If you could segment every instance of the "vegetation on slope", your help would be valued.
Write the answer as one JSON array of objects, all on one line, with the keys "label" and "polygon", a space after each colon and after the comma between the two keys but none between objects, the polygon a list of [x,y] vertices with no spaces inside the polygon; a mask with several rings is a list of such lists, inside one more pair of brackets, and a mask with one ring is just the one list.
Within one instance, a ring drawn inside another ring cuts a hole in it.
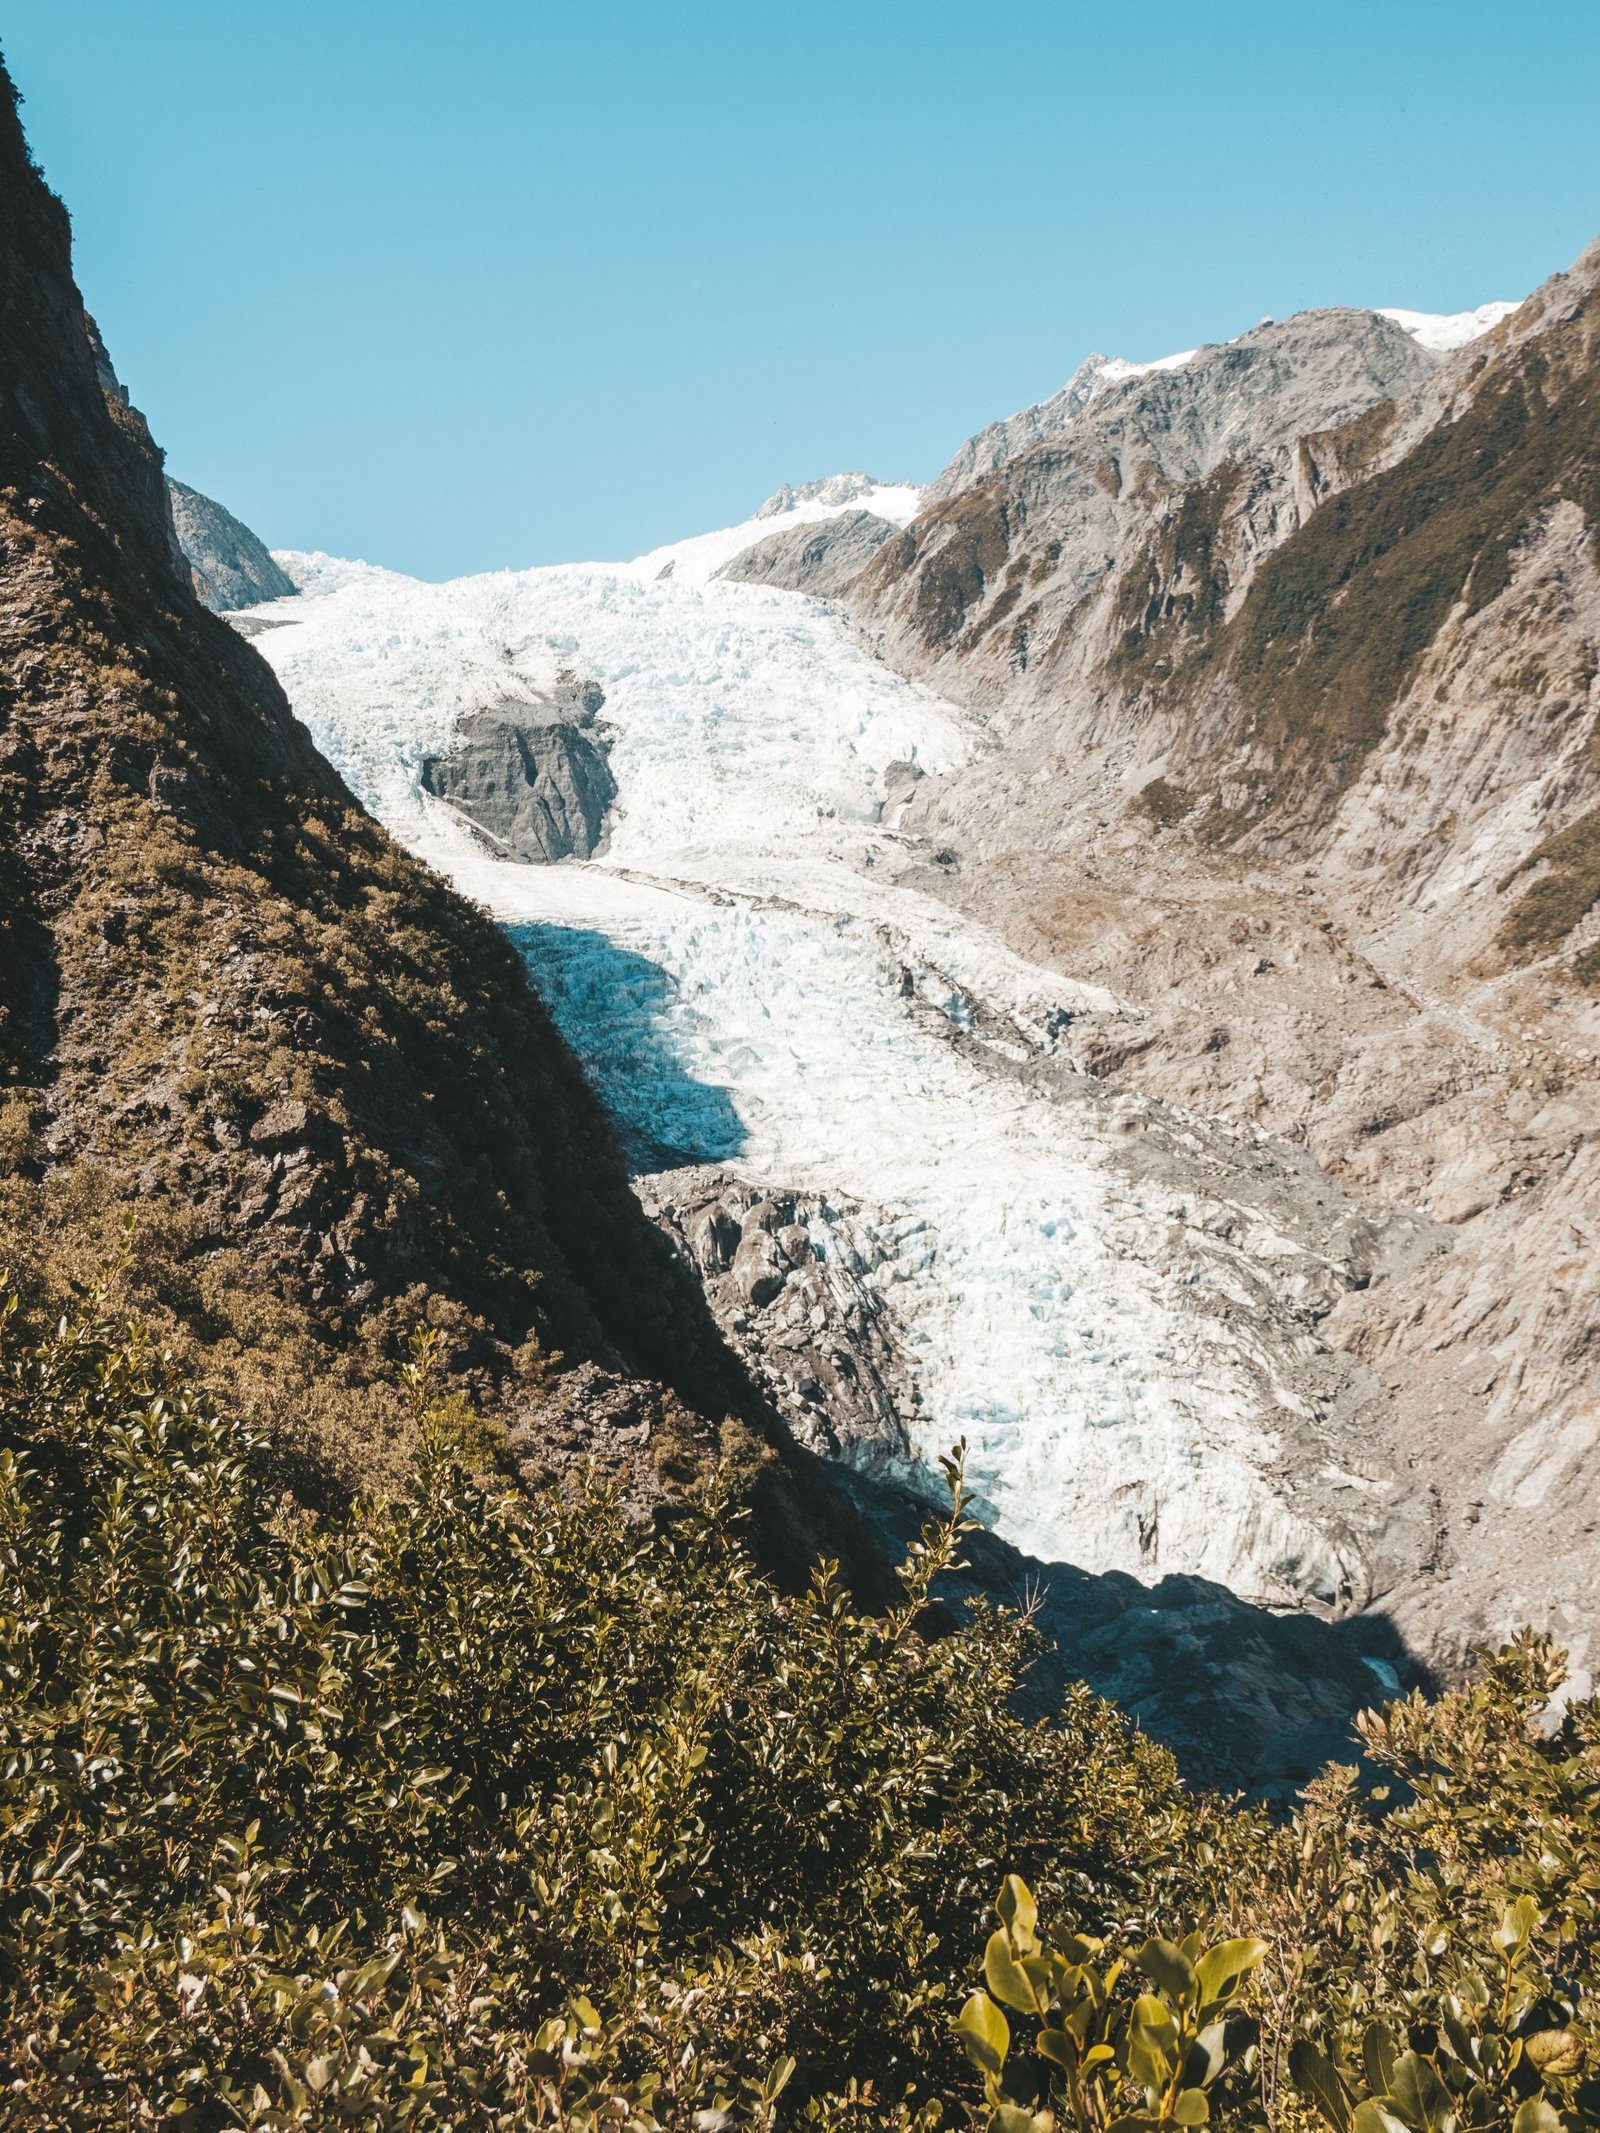
[{"label": "vegetation on slope", "polygon": [[1592,810],[1534,848],[1517,873],[1545,870],[1509,911],[1501,929],[1502,944],[1512,950],[1545,954],[1559,945],[1600,901],[1600,809]]},{"label": "vegetation on slope", "polygon": [[851,1545],[837,1499],[783,1439],[717,1332],[696,1285],[631,1195],[616,1135],[499,927],[391,841],[319,756],[264,661],[196,600],[170,529],[159,454],[114,377],[73,282],[67,217],[28,157],[9,80],[0,68],[0,877],[0,1258],[33,1302],[60,1305],[77,1265],[106,1257],[131,1206],[140,1212],[130,1289],[148,1319],[263,1424],[294,1410],[297,1440],[346,1488],[399,1479],[410,1457],[409,1418],[390,1385],[405,1333],[424,1315],[448,1335],[447,1363],[545,1467],[572,1459],[561,1364],[628,1377],[638,1390],[633,1479],[649,1495],[728,1454],[739,1455],[772,1559],[799,1575],[820,1544]]},{"label": "vegetation on slope", "polygon": [[1506,589],[1515,548],[1541,512],[1563,498],[1580,506],[1593,527],[1600,528],[1600,402],[1583,352],[1535,345],[1518,361],[1491,374],[1458,418],[1430,431],[1401,461],[1325,502],[1262,566],[1237,617],[1219,643],[1240,698],[1240,734],[1272,767],[1262,803],[1307,786],[1338,792],[1385,732],[1387,720],[1452,609],[1475,614]]},{"label": "vegetation on slope", "polygon": [[[906,1562],[900,1605],[875,1620],[854,1612],[830,1571],[788,1598],[757,1576],[714,1493],[662,1530],[632,1527],[607,1492],[531,1501],[470,1478],[453,1421],[433,1403],[425,1343],[406,1379],[424,1453],[409,1490],[322,1529],[287,1504],[261,1445],[103,1304],[49,1329],[7,1310],[0,1351],[0,2124],[31,2128],[444,2127],[956,2124],[993,2108],[997,2133],[1041,2132],[1066,2033],[1092,2054],[1092,2102],[1054,2106],[1084,2126],[1255,2122],[1306,2133],[1294,2069],[1325,2097],[1338,2133],[1450,2133],[1550,2099],[1517,2133],[1588,2122],[1600,1888],[1600,1716],[1586,1706],[1545,1740],[1528,1727],[1560,1669],[1544,1647],[1516,1647],[1474,1689],[1368,1721],[1369,1749],[1409,1787],[1405,1806],[1330,1775],[1287,1829],[1183,1790],[1168,1759],[1082,1690],[1050,1725],[1022,1723],[1012,1705],[1035,1635],[1027,1620],[977,1607],[956,1633],[928,1639],[929,1598],[960,1542],[959,1508]],[[1229,1999],[1230,2034],[1209,2080],[1173,2065],[1140,2100],[1174,2022],[1206,2013],[1193,1920],[1207,1939],[1261,1939]],[[1422,2062],[1486,2053],[1483,2099],[1441,2106],[1422,2075],[1352,2122],[1372,2022]],[[985,1975],[999,2001],[1049,2014],[1038,2039],[997,2054],[994,2011],[972,2006],[987,1898],[1009,1870],[1023,1875],[1056,1933],[1054,1956],[1031,1944],[1013,1886]],[[1515,1905],[1513,1960],[1473,1981],[1477,1953]],[[976,2028],[992,2098],[964,2065]],[[1110,1964],[1136,1954],[1150,1997]]]}]

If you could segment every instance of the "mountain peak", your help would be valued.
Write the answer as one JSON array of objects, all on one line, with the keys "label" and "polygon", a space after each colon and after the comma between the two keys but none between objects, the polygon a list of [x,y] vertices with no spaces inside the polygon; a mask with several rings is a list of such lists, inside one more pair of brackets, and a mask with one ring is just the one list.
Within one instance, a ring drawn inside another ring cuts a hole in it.
[{"label": "mountain peak", "polygon": [[753,515],[756,520],[778,517],[793,511],[797,505],[818,504],[833,508],[839,508],[858,502],[886,489],[910,485],[886,483],[860,470],[852,470],[821,478],[798,486],[783,485],[763,502]]}]

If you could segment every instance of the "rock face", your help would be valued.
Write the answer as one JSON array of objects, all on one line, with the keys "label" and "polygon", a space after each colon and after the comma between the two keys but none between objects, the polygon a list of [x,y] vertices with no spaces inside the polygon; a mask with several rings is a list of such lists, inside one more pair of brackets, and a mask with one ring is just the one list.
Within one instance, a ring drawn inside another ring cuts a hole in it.
[{"label": "rock face", "polygon": [[1312,313],[1062,404],[1049,421],[995,426],[936,485],[937,501],[874,558],[847,596],[860,625],[895,664],[994,716],[996,751],[955,778],[922,778],[897,807],[918,884],[998,924],[1027,956],[1116,989],[1131,1011],[1087,1063],[1101,1078],[1299,1147],[1347,1194],[1436,1224],[1449,1249],[1378,1271],[1334,1302],[1322,1331],[1381,1378],[1393,1403],[1397,1485],[1380,1511],[1369,1469],[1328,1441],[1325,1463],[1375,1515],[1372,1606],[1442,1665],[1524,1620],[1550,1624],[1586,1665],[1600,1642],[1600,1410],[1594,1393],[1600,1278],[1593,1212],[1600,1186],[1600,250],[1466,346],[1430,348],[1374,313]]},{"label": "rock face", "polygon": [[1064,387],[1051,398],[986,427],[967,440],[925,494],[929,505],[945,500],[1020,457],[1034,445],[1065,430],[1098,393],[1137,375],[1185,367],[1196,351],[1140,367],[1096,353],[1087,357]]},{"label": "rock face", "polygon": [[1330,309],[1259,327],[1232,344],[1199,350],[1180,367],[1109,378],[1107,366],[1077,376],[1056,399],[973,440],[930,492],[937,500],[879,552],[864,574],[856,605],[880,629],[890,655],[931,675],[964,700],[1053,703],[1067,686],[1090,686],[1128,628],[1114,596],[1154,542],[1176,543],[1184,568],[1215,534],[1214,520],[1231,510],[1246,554],[1258,553],[1292,530],[1313,499],[1300,444],[1431,377],[1441,360],[1395,323],[1371,312]]},{"label": "rock face", "polygon": [[798,525],[769,536],[726,563],[715,575],[732,581],[768,584],[825,598],[842,592],[897,529],[887,521],[867,511],[855,511],[824,521]]},{"label": "rock face", "polygon": [[601,845],[616,789],[602,741],[591,730],[604,696],[597,686],[574,681],[563,695],[540,703],[509,699],[464,719],[449,753],[424,760],[421,776],[424,790],[445,801],[474,824],[502,855],[531,864],[590,858]]},{"label": "rock face", "polygon": [[222,613],[294,595],[296,587],[255,534],[221,505],[168,476],[166,485],[177,539],[190,570],[195,593],[207,607]]},{"label": "rock face", "polygon": [[903,1475],[913,1466],[908,1428],[918,1408],[915,1373],[903,1355],[895,1322],[872,1278],[883,1261],[860,1231],[852,1232],[846,1209],[805,1193],[768,1194],[712,1166],[655,1173],[638,1183],[645,1206],[699,1277],[718,1323],[804,1445],[876,1475]]},{"label": "rock face", "polygon": [[795,1575],[818,1548],[870,1563],[857,1526],[750,1387],[686,1273],[633,1198],[615,1133],[500,929],[391,840],[320,757],[255,649],[199,604],[173,543],[159,453],[108,373],[72,278],[68,218],[28,158],[9,80],[0,72],[0,1264],[43,1299],[116,1263],[123,1214],[139,1215],[116,1306],[145,1314],[276,1435],[289,1468],[363,1481],[392,1472],[409,1426],[393,1378],[407,1332],[428,1320],[490,1414],[519,1422],[518,1456],[564,1471],[581,1462],[583,1399],[563,1383],[578,1366],[639,1385],[631,1424],[604,1431],[606,1452],[627,1446],[645,1499],[730,1449],[748,1464],[759,1545]]}]

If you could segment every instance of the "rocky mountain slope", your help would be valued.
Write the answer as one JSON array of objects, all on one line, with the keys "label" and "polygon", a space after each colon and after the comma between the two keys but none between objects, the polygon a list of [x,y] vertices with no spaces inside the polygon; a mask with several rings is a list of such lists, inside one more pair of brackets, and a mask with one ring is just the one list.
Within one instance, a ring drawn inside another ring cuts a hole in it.
[{"label": "rocky mountain slope", "polygon": [[1385,1379],[1393,1405],[1393,1481],[1358,1455],[1329,1461],[1373,1524],[1373,1596],[1419,1646],[1450,1661],[1474,1638],[1526,1618],[1551,1623],[1590,1667],[1600,1646],[1600,1412],[1594,1392],[1600,1297],[1595,1225],[1600,1079],[1600,246],[1508,317],[1479,314],[1470,341],[1369,312],[1306,313],[1175,364],[1063,395],[1052,417],[996,426],[956,459],[918,519],[881,548],[845,595],[862,629],[888,660],[983,713],[995,745],[986,759],[904,794],[895,819],[921,852],[908,878],[1004,928],[1014,947],[1073,976],[1114,984],[1127,1009],[1085,1040],[1085,1062],[1102,1078],[1304,1147],[1344,1193],[1436,1223],[1439,1247],[1412,1266],[1374,1275],[1331,1307],[1323,1330]]},{"label": "rocky mountain slope", "polygon": [[319,755],[251,645],[199,605],[173,538],[158,451],[110,371],[72,279],[67,216],[29,161],[8,81],[0,94],[0,952],[0,1264],[46,1297],[118,1263],[124,1216],[135,1220],[120,1290],[278,1432],[283,1449],[353,1482],[382,1478],[405,1453],[406,1410],[392,1386],[400,1339],[422,1317],[441,1328],[457,1379],[478,1393],[533,1472],[596,1456],[626,1472],[645,1501],[724,1451],[742,1464],[775,1551],[795,1563],[850,1524],[823,1486],[796,1491],[798,1465],[712,1326],[695,1286],[637,1207],[612,1128],[498,928],[388,838]]},{"label": "rocky mountain slope", "polygon": [[168,476],[166,484],[174,530],[190,571],[194,590],[204,604],[216,611],[234,611],[292,595],[295,586],[256,535],[220,504]]},{"label": "rocky mountain slope", "polygon": [[843,591],[896,529],[890,522],[867,511],[848,511],[827,520],[790,527],[765,537],[724,564],[717,575],[735,582],[766,583],[827,598]]}]

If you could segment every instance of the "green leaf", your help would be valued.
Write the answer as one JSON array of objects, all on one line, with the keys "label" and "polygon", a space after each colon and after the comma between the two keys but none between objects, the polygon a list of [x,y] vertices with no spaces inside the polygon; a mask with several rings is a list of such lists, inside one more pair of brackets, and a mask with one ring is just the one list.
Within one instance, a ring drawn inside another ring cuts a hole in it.
[{"label": "green leaf", "polygon": [[1163,2000],[1151,1994],[1142,1994],[1136,2000],[1130,2014],[1130,2025],[1157,2043],[1167,2045],[1176,2040],[1177,2029],[1172,2012]]},{"label": "green leaf", "polygon": [[1209,2118],[1209,2102],[1203,2089],[1185,2089],[1177,2098],[1172,2114],[1176,2122],[1180,2125],[1191,2127],[1205,2124]]},{"label": "green leaf", "polygon": [[1378,2101],[1370,2098],[1358,2103],[1351,2117],[1351,2133],[1409,2133],[1405,2123]]},{"label": "green leaf", "polygon": [[1196,1978],[1195,1969],[1180,1947],[1164,1939],[1152,1937],[1138,1950],[1134,1960],[1154,1982],[1160,1991],[1171,1999],[1181,2001],[1188,1996]]},{"label": "green leaf", "polygon": [[1186,2086],[1208,2086],[1222,2069],[1228,2057],[1228,2025],[1221,2019],[1210,2023],[1193,2038],[1185,2055],[1183,2077]]},{"label": "green leaf", "polygon": [[1524,2041],[1524,2053],[1542,2077],[1559,2078],[1578,2072],[1584,2064],[1585,2054],[1584,2040],[1575,2030],[1541,2030],[1528,2036]]},{"label": "green leaf", "polygon": [[1461,2003],[1452,1996],[1447,1996],[1441,2011],[1440,2022],[1446,2040],[1455,2059],[1468,2071],[1476,2071],[1480,2056],[1479,2042],[1472,2034],[1463,2018]]},{"label": "green leaf", "polygon": [[1518,2108],[1512,2120],[1512,2133],[1562,2133],[1562,2121],[1556,2112],[1542,2096],[1527,2098]]},{"label": "green leaf", "polygon": [[1376,2097],[1389,2093],[1393,2083],[1396,2052],[1394,2038],[1384,2022],[1374,2020],[1367,2026],[1362,2043],[1363,2066],[1368,2086]]},{"label": "green leaf", "polygon": [[1007,1933],[999,1929],[990,1938],[986,1946],[984,1967],[985,1979],[990,1994],[1005,2005],[1023,2013],[1042,2014],[1049,2005],[1048,1965],[1037,1956],[1020,1961],[1013,1956]]},{"label": "green leaf", "polygon": [[1032,1940],[1036,1930],[1037,1912],[1035,1901],[1026,1883],[1017,1875],[1007,1875],[1003,1881],[996,1908],[1002,1923],[1022,1940]]},{"label": "green leaf", "polygon": [[1337,2133],[1350,2133],[1351,2105],[1345,2086],[1330,2060],[1311,2040],[1302,2037],[1295,2040],[1289,2052],[1289,2070],[1296,2089],[1315,2106]]},{"label": "green leaf", "polygon": [[1491,1937],[1494,1944],[1503,1954],[1514,1959],[1525,1950],[1540,1919],[1538,1907],[1532,1896],[1524,1895],[1505,1910],[1500,1925],[1493,1929]]},{"label": "green leaf", "polygon": [[1237,1938],[1219,1944],[1201,1957],[1195,1968],[1203,2004],[1210,2004],[1231,1995],[1238,1985],[1261,1961],[1267,1952],[1267,1942],[1252,1938]]},{"label": "green leaf", "polygon": [[1450,2096],[1430,2063],[1414,2051],[1408,2050],[1396,2060],[1386,2099],[1400,2117],[1420,2133],[1441,2133],[1453,2116]]},{"label": "green leaf", "polygon": [[1170,2081],[1174,2068],[1173,2048],[1177,2040],[1177,2028],[1165,2003],[1152,1995],[1141,1995],[1130,2014],[1125,2044],[1127,2070],[1134,2081],[1148,2090],[1162,2088]]},{"label": "green leaf", "polygon": [[974,2063],[985,2073],[999,2075],[1004,2065],[1010,2042],[1009,2026],[1001,2009],[981,1990],[970,1995],[954,2025]]}]

